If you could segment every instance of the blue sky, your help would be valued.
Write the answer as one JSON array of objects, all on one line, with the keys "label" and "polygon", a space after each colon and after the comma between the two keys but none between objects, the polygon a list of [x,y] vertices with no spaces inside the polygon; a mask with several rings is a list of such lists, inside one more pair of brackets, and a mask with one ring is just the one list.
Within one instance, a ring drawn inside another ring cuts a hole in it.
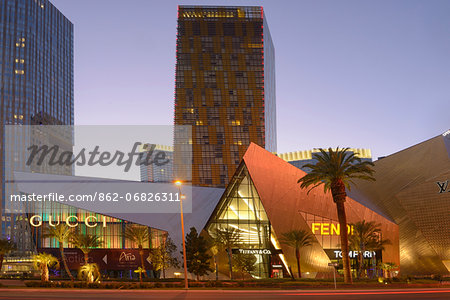
[{"label": "blue sky", "polygon": [[263,5],[276,50],[277,114],[278,152],[284,152],[309,149],[314,147],[343,146],[371,148],[375,157],[388,155],[445,132],[450,126],[450,1],[380,0],[376,1],[324,0],[233,1],[77,0],[50,0],[54,5],[75,24],[75,124],[173,124],[173,113],[177,4],[238,5]]}]

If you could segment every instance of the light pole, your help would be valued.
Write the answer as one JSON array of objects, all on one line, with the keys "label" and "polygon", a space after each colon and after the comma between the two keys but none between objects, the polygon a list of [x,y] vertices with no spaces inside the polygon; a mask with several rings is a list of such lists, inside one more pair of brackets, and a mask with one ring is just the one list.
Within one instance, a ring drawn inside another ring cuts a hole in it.
[{"label": "light pole", "polygon": [[178,188],[180,199],[180,213],[181,219],[182,239],[183,252],[184,268],[184,273],[185,289],[188,289],[187,267],[186,257],[185,234],[183,216],[183,208],[182,201],[183,197],[181,191],[182,182],[178,180],[179,181],[175,181],[175,184]]}]

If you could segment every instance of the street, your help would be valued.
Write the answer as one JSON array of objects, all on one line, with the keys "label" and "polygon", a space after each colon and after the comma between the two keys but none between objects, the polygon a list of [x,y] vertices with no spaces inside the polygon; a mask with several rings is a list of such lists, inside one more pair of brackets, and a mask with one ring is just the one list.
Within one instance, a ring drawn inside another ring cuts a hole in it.
[{"label": "street", "polygon": [[450,299],[450,289],[405,289],[353,290],[341,290],[337,291],[323,290],[191,290],[187,291],[181,290],[103,290],[69,289],[0,289],[0,299],[63,299],[67,300],[76,299],[150,299],[215,299],[213,300],[242,298],[251,299],[341,299],[362,299],[366,300],[377,299]]}]

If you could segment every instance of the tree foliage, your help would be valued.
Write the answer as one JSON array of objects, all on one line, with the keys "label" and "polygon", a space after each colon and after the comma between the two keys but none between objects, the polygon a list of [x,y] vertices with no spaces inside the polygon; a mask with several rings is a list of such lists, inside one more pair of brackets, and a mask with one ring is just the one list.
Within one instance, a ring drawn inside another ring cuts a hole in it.
[{"label": "tree foliage", "polygon": [[0,238],[0,270],[1,270],[3,262],[4,256],[9,253],[15,250],[16,250],[16,245],[11,240]]},{"label": "tree foliage", "polygon": [[[217,228],[209,233],[212,239],[210,246],[212,252],[226,250],[227,252],[229,268],[229,273],[230,279],[233,279],[233,275],[232,248],[238,246],[241,242],[241,237],[238,229],[232,228],[226,227],[228,228]],[[217,258],[215,254],[216,260]]]},{"label": "tree foliage", "polygon": [[46,238],[53,238],[57,240],[59,244],[59,247],[62,261],[66,272],[72,281],[74,280],[74,279],[69,269],[65,258],[63,246],[65,242],[68,242],[73,233],[71,229],[65,224],[59,224],[55,226],[49,226],[46,230],[43,236]]},{"label": "tree foliage", "polygon": [[255,265],[257,260],[256,256],[252,254],[233,254],[233,259],[234,263],[233,267],[234,271],[239,272],[240,272],[242,276],[242,280],[244,280],[245,273],[246,273],[250,274],[256,270],[256,265]]},{"label": "tree foliage", "polygon": [[49,280],[49,269],[47,268],[55,266],[57,269],[59,266],[59,262],[57,258],[50,254],[46,253],[40,253],[33,256],[33,264],[36,269],[40,271],[41,275],[41,281],[46,282]]},{"label": "tree foliage", "polygon": [[339,149],[339,146],[335,151],[330,147],[327,151],[321,148],[319,148],[320,153],[313,153],[311,157],[317,161],[315,164],[306,164],[303,168],[308,168],[312,170],[297,182],[301,184],[301,188],[307,188],[313,185],[313,186],[309,191],[323,184],[324,192],[332,191],[334,183],[339,182],[344,184],[345,188],[351,191],[351,184],[354,184],[353,179],[361,179],[375,181],[373,176],[374,170],[372,169],[373,163],[369,161],[363,161],[352,152],[349,152],[350,148],[345,148]]},{"label": "tree foliage", "polygon": [[300,250],[301,248],[309,246],[316,242],[315,237],[309,232],[305,230],[293,230],[288,232],[283,233],[280,239],[280,242],[293,248],[294,248],[296,256],[297,264],[298,277],[301,278]]},{"label": "tree foliage", "polygon": [[155,271],[162,270],[163,272],[163,278],[165,278],[165,270],[170,267],[179,267],[179,263],[178,259],[174,256],[174,252],[175,254],[177,248],[170,237],[167,236],[164,240],[159,247],[152,249],[151,254],[151,258],[153,267]]},{"label": "tree foliage", "polygon": [[[134,243],[138,246],[140,257],[141,264],[141,268],[145,270],[144,257],[144,253],[143,248],[144,244],[150,240],[150,236],[149,234],[148,227],[146,226],[138,225],[137,224],[130,226],[126,227],[125,233],[124,234],[125,238]],[[144,272],[144,276],[148,275],[146,274],[148,273]]]},{"label": "tree foliage", "polygon": [[145,243],[149,241],[150,237],[147,226],[133,225],[131,226],[127,226],[124,234],[125,238],[134,243],[141,249]]},{"label": "tree foliage", "polygon": [[101,246],[102,242],[99,236],[95,235],[84,234],[77,232],[71,236],[70,241],[74,246],[78,248],[84,253],[85,263],[86,264],[88,264],[88,255],[93,248],[97,248]]},{"label": "tree foliage", "polygon": [[88,263],[80,267],[79,274],[79,278],[87,282],[88,283],[93,283],[99,281],[101,277],[100,270],[97,264],[93,263]]},{"label": "tree foliage", "polygon": [[381,232],[381,225],[373,221],[367,222],[364,220],[355,223],[351,225],[353,229],[353,234],[349,236],[349,247],[351,250],[358,251],[358,276],[361,277],[363,276],[364,259],[364,251],[374,251],[383,250],[385,246],[391,244],[390,240],[386,239],[382,239]]},{"label": "tree foliage", "polygon": [[207,275],[208,273],[213,271],[210,266],[210,261],[211,257],[208,253],[208,247],[206,239],[199,235],[195,227],[191,227],[189,232],[186,236],[185,247],[186,245],[186,254],[187,268],[189,272],[194,274],[197,276],[197,280],[199,280],[199,276]]},{"label": "tree foliage", "polygon": [[[337,212],[340,228],[347,228],[347,222],[345,210],[346,192],[346,187],[349,191],[354,183],[352,179],[360,179],[373,181],[375,180],[373,176],[374,170],[372,169],[373,163],[369,161],[363,161],[347,148],[338,149],[339,147],[335,150],[329,147],[327,151],[323,149],[319,149],[320,153],[313,153],[312,158],[316,160],[316,164],[307,164],[303,167],[311,169],[310,172],[298,180],[301,188],[310,188],[308,192],[323,184],[324,192],[331,191],[334,203],[336,204]],[[350,261],[348,255],[349,251],[348,238],[348,234],[346,230],[341,230],[340,238],[341,240],[341,248],[343,257],[344,279],[346,283],[352,283],[350,268]]]}]

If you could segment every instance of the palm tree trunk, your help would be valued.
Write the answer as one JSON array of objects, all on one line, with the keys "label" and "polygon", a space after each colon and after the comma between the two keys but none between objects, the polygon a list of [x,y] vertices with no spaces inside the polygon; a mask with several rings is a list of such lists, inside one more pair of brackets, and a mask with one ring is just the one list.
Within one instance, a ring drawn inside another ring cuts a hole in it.
[{"label": "palm tree trunk", "polygon": [[228,254],[229,266],[230,280],[233,280],[232,265],[232,249],[230,248],[228,248]]},{"label": "palm tree trunk", "polygon": [[300,258],[300,252],[298,248],[295,251],[297,262],[298,276],[299,280],[301,277],[301,273]]},{"label": "palm tree trunk", "polygon": [[218,278],[218,260],[217,255],[212,256],[214,257],[215,270],[216,280],[216,281],[220,280]]},{"label": "palm tree trunk", "polygon": [[365,247],[363,246],[362,245],[361,250],[358,256],[359,265],[358,268],[358,277],[361,278],[363,277],[364,257]]},{"label": "palm tree trunk", "polygon": [[63,263],[65,270],[69,277],[71,281],[74,281],[74,279],[68,267],[65,257],[63,249],[63,244],[60,240],[59,245],[60,245],[59,247],[60,249],[61,259]]},{"label": "palm tree trunk", "polygon": [[1,271],[4,258],[4,254],[2,252],[0,255],[0,271]]},{"label": "palm tree trunk", "polygon": [[338,201],[336,202],[338,218],[340,226],[340,232],[341,248],[343,263],[344,279],[345,283],[352,283],[352,279],[350,265],[349,252],[348,239],[347,222],[344,201]]},{"label": "palm tree trunk", "polygon": [[47,264],[44,263],[41,268],[42,268],[41,281],[44,282],[48,282],[49,278],[49,272]]},{"label": "palm tree trunk", "polygon": [[144,253],[142,245],[137,246],[139,247],[139,251],[141,263],[141,266],[144,271],[144,277],[147,277],[147,274],[145,270],[144,261]]},{"label": "palm tree trunk", "polygon": [[89,252],[84,252],[84,258],[86,266],[88,263],[88,258],[89,260],[88,253]]}]

